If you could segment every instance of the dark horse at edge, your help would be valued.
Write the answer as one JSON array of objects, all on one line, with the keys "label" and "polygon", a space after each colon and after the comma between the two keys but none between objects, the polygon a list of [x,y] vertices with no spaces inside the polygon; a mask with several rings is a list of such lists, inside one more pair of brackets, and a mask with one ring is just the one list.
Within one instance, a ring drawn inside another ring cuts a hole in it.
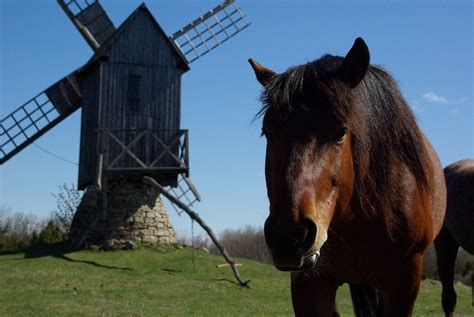
[{"label": "dark horse at edge", "polygon": [[474,254],[474,159],[466,159],[451,164],[444,169],[447,189],[447,201],[446,214],[443,226],[440,233],[436,238],[434,242],[437,258],[437,262],[440,279],[442,283],[442,305],[446,317],[454,316],[453,315],[457,297],[453,283],[455,263],[459,247],[461,247],[471,254]]},{"label": "dark horse at edge", "polygon": [[349,283],[356,316],[411,316],[419,288],[422,271],[422,254],[441,229],[445,211],[446,191],[442,166],[430,143],[417,125],[413,114],[393,78],[383,68],[369,64],[369,50],[364,41],[359,37],[344,58],[326,55],[315,61],[290,68],[280,75],[250,59],[258,81],[263,85],[262,101],[264,105],[259,115],[263,116],[262,133],[267,139],[265,171],[270,213],[264,225],[265,237],[276,268],[292,272],[291,288],[293,306],[296,316],[338,316],[335,304],[336,291],[342,283]]}]

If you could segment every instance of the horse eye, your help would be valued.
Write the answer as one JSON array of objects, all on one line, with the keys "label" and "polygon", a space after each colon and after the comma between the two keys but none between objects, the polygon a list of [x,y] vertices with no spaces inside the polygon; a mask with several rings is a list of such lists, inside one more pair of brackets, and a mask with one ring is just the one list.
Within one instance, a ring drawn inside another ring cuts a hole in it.
[{"label": "horse eye", "polygon": [[340,129],[339,130],[335,137],[335,139],[338,144],[342,143],[343,140],[347,133],[348,129],[344,127]]}]

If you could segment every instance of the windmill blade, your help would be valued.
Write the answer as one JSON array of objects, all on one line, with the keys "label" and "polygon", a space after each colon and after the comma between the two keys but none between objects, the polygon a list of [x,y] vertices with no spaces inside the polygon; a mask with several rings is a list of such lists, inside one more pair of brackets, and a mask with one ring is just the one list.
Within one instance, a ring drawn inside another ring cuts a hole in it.
[{"label": "windmill blade", "polygon": [[81,94],[76,71],[53,85],[44,91],[37,95],[4,118],[0,120],[0,165],[4,163],[53,127],[71,114],[80,107],[81,99]]},{"label": "windmill blade", "polygon": [[57,0],[59,4],[64,11],[94,51],[97,51],[104,42],[114,33],[116,29],[112,22],[100,4],[98,0]]},{"label": "windmill blade", "polygon": [[249,26],[250,24],[245,15],[241,10],[234,2],[234,0],[227,0],[221,4],[173,34],[170,38],[180,49],[190,64],[191,63],[226,41],[230,38]]}]

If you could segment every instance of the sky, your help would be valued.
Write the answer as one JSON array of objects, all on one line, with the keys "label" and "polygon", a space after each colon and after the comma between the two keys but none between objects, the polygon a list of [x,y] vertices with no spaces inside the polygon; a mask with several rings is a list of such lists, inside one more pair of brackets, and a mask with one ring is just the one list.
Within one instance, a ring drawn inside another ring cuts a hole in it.
[{"label": "sky", "polygon": [[[227,228],[236,229],[247,225],[262,226],[268,212],[264,172],[265,140],[260,137],[260,121],[252,121],[261,106],[259,99],[261,89],[247,61],[250,57],[280,73],[292,66],[314,60],[326,53],[344,56],[359,35],[365,40],[370,50],[371,62],[385,67],[396,79],[404,96],[414,111],[421,127],[433,144],[444,166],[461,159],[474,157],[473,66],[473,22],[474,6],[472,1],[236,1],[252,23],[250,27],[190,65],[192,69],[182,77],[182,129],[189,129],[191,178],[201,194],[203,200],[194,208],[218,234]],[[4,117],[35,95],[87,62],[93,52],[54,0],[0,0],[0,118]],[[0,205],[13,211],[47,218],[56,207],[56,199],[52,196],[63,183],[77,183],[77,163],[79,159],[79,137],[81,112],[77,111],[39,139],[0,167]],[[146,4],[167,34],[171,34],[217,5],[220,1],[147,0]],[[103,6],[117,28],[139,4],[140,0],[101,0]],[[192,224],[186,215],[179,216],[169,207],[171,220],[178,234],[189,236]]]}]

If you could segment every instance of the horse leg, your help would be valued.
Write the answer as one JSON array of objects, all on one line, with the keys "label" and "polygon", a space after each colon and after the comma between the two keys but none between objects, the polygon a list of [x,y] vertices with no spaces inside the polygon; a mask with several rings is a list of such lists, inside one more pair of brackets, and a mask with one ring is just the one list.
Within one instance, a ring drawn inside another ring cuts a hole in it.
[{"label": "horse leg", "polygon": [[376,288],[370,285],[362,284],[350,284],[350,289],[351,297],[353,305],[354,312],[357,317],[379,317],[383,316],[382,307],[383,309],[381,296]]},{"label": "horse leg", "polygon": [[418,294],[422,272],[422,254],[416,254],[410,259],[408,263],[401,264],[398,270],[390,274],[391,280],[387,280],[382,290],[383,295],[383,317],[411,317],[415,301]]},{"label": "horse leg", "polygon": [[447,228],[446,224],[444,224],[439,234],[436,238],[434,242],[437,258],[438,271],[442,285],[442,305],[446,317],[452,317],[455,308],[457,296],[454,287],[453,281],[454,273],[454,267],[459,246]]},{"label": "horse leg", "polygon": [[338,285],[336,282],[317,276],[311,276],[303,272],[296,272],[291,274],[291,288],[292,300],[295,316],[339,317],[339,315],[335,306],[335,298]]}]

